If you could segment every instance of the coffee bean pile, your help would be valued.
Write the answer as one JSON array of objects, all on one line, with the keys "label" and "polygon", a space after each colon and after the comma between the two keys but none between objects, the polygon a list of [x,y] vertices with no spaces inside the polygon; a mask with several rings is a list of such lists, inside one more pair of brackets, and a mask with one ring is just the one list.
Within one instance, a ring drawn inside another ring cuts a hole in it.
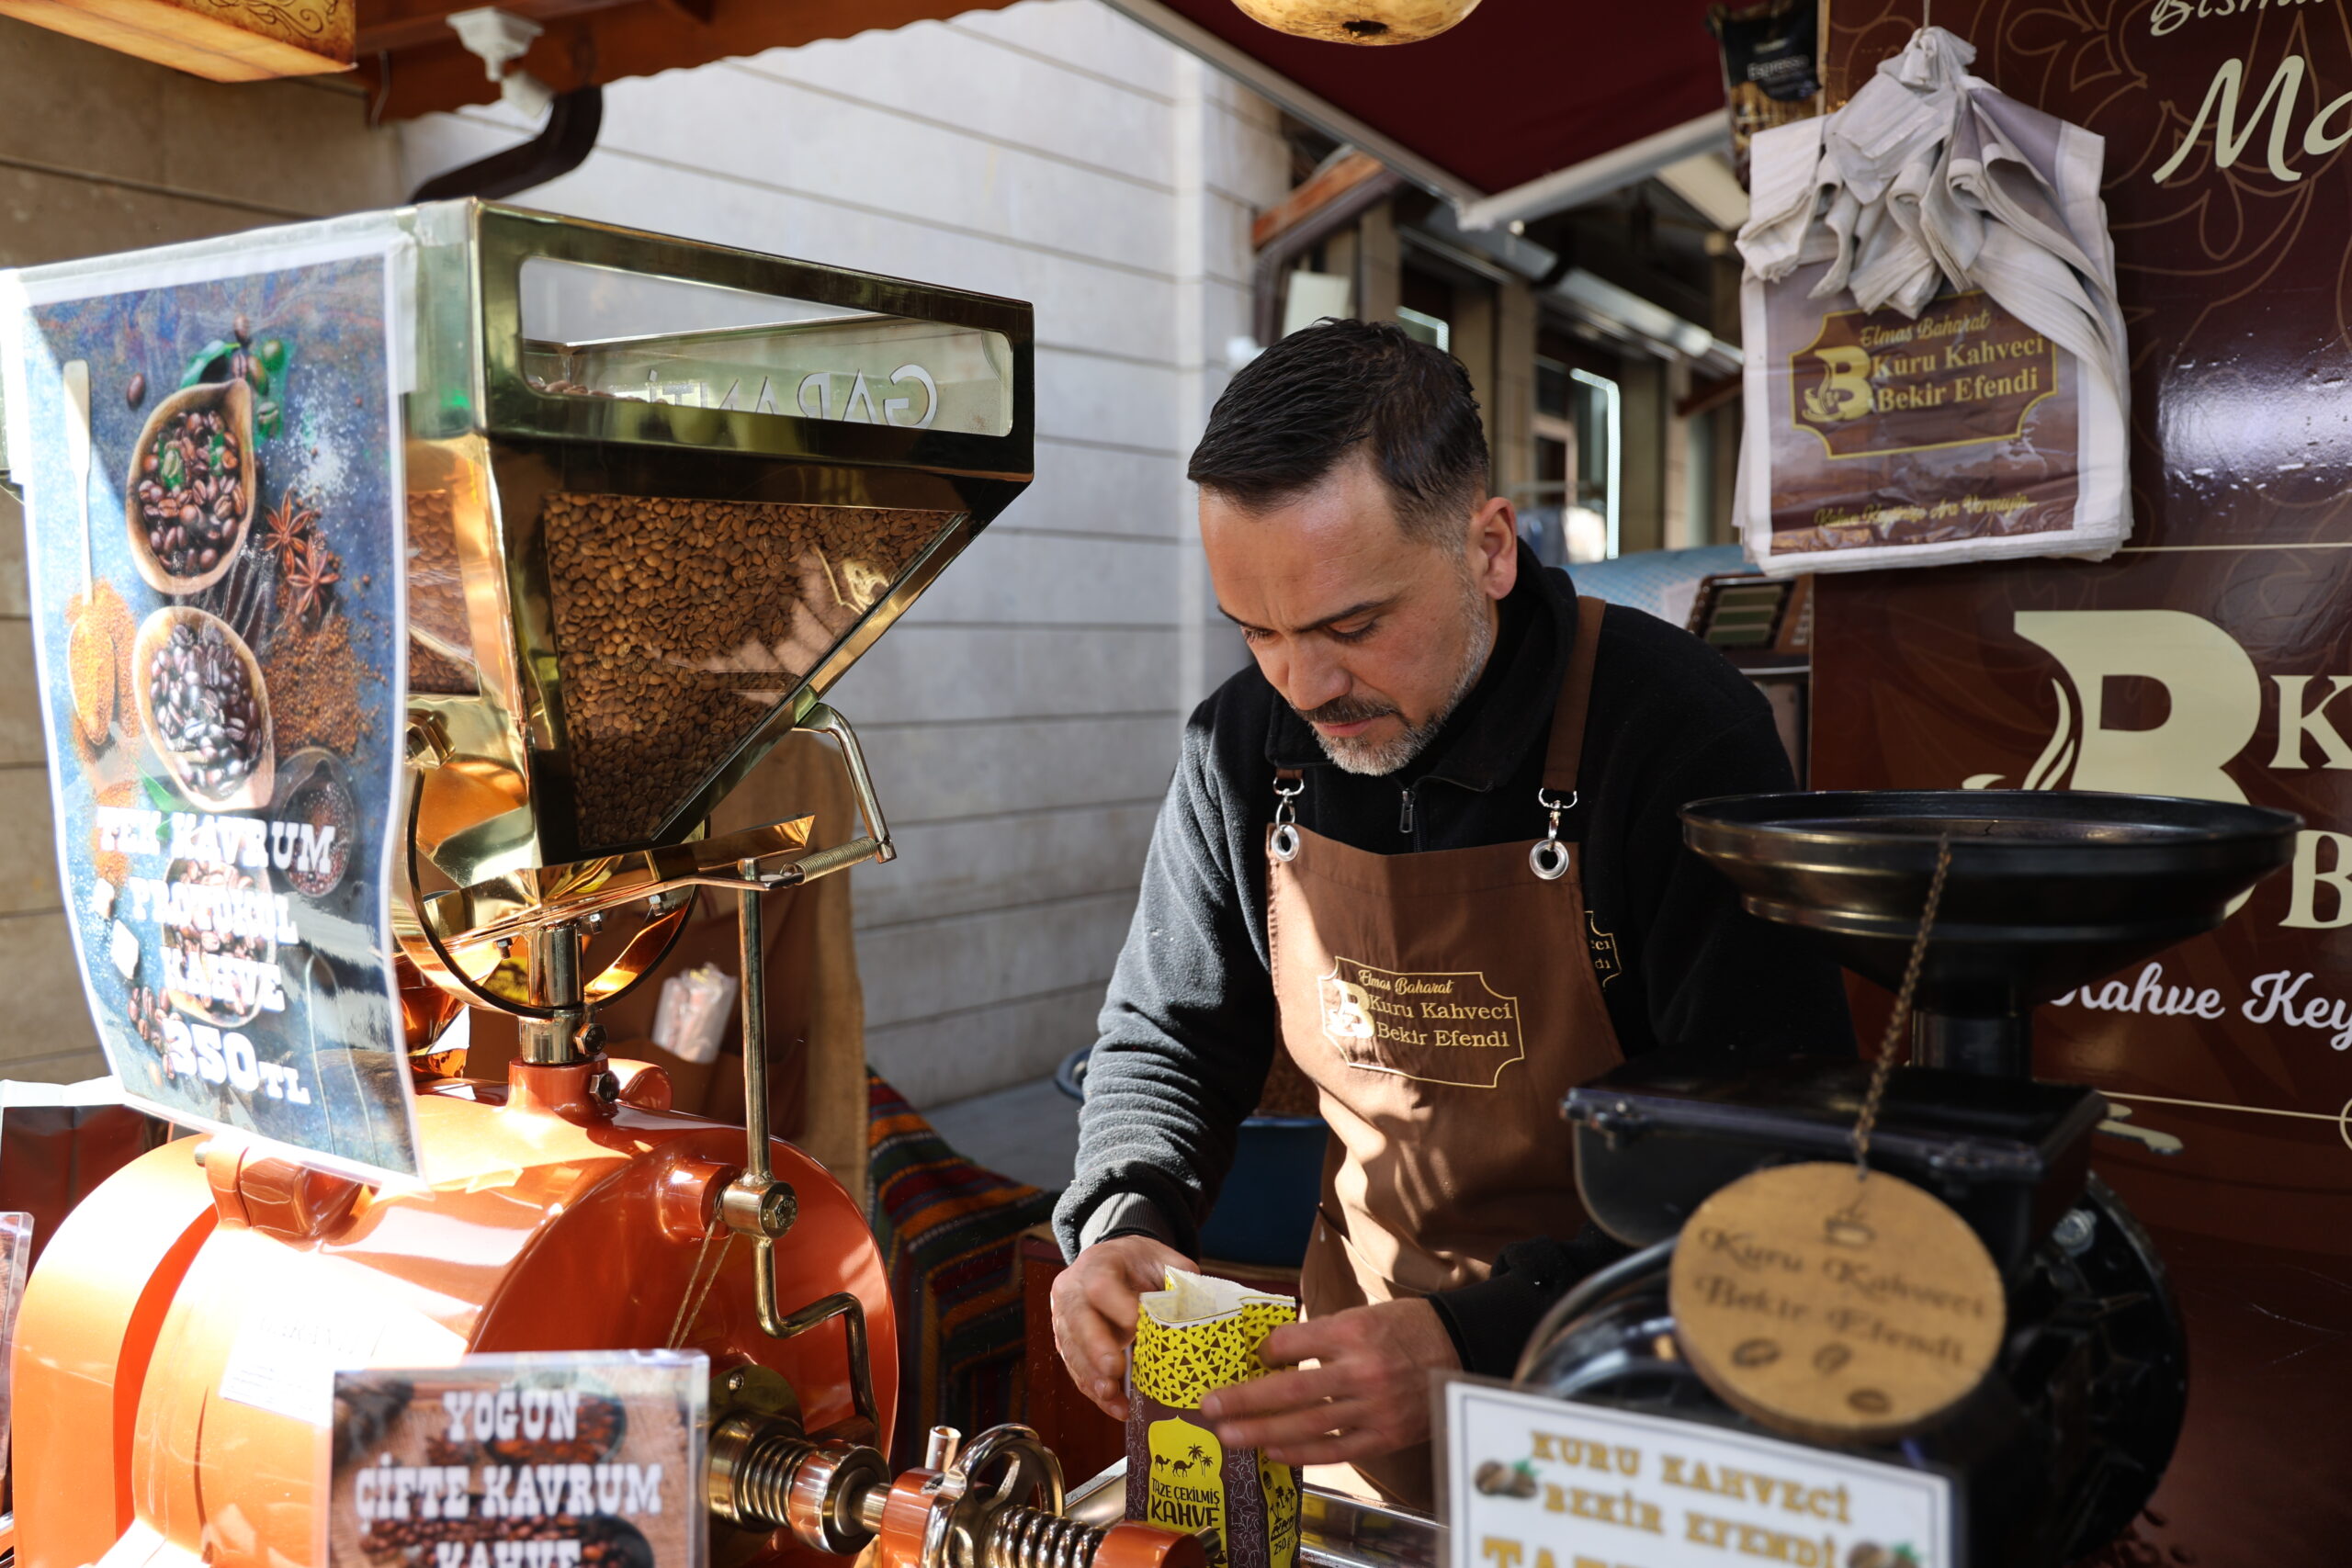
[{"label": "coffee bean pile", "polygon": [[[411,490],[407,499],[407,598],[412,628],[425,631],[444,644],[456,649],[469,648],[470,637],[455,535],[454,501],[446,490]],[[413,631],[408,649],[408,685],[413,692],[472,695],[478,689],[474,672],[414,636]]]},{"label": "coffee bean pile", "polygon": [[643,841],[860,618],[955,514],[949,513],[818,505],[673,501],[559,492],[548,495],[541,512],[579,822],[584,845],[605,848]]},{"label": "coffee bean pile", "polygon": [[141,984],[133,984],[129,990],[128,1017],[133,1031],[143,1043],[159,1055],[165,1054],[166,1046],[164,1025],[166,1014],[165,1002],[161,993]]},{"label": "coffee bean pile", "polygon": [[197,625],[184,619],[173,623],[167,640],[153,655],[148,674],[150,701],[160,744],[173,754],[186,786],[213,800],[224,799],[239,788],[257,765],[264,739],[260,702],[245,662],[218,624],[209,620]]},{"label": "coffee bean pile", "polygon": [[402,1558],[424,1563],[437,1560],[429,1551],[437,1544],[579,1539],[582,1568],[650,1568],[650,1553],[640,1532],[626,1521],[605,1515],[581,1517],[560,1515],[517,1519],[479,1517],[479,1494],[463,1518],[381,1518],[372,1521],[360,1541],[362,1550],[374,1558]]},{"label": "coffee bean pile", "polygon": [[216,411],[191,408],[165,420],[150,451],[142,457],[136,494],[147,542],[156,560],[174,577],[190,577],[210,570],[234,549],[243,511],[238,441],[223,414]]}]

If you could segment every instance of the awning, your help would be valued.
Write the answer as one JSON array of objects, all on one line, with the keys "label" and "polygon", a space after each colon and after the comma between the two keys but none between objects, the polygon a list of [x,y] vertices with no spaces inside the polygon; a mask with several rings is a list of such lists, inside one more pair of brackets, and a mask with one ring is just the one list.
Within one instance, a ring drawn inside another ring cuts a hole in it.
[{"label": "awning", "polygon": [[1720,59],[1705,21],[1707,0],[1650,0],[1632,5],[1589,0],[1486,0],[1458,26],[1432,39],[1388,48],[1306,41],[1266,28],[1248,18],[1228,0],[1106,0],[1114,7],[1237,76],[1303,119],[1373,154],[1419,184],[1461,204],[1473,223],[1521,215],[1500,202],[1477,210],[1480,200],[1544,182],[1550,196],[1527,210],[1553,210],[1727,145]]},{"label": "awning", "polygon": [[[518,65],[558,92],[741,56],[1003,6],[1012,0],[494,0],[499,7],[544,28]],[[489,0],[358,0],[356,61],[359,74],[374,85],[378,118],[405,118],[495,100],[501,94],[481,60],[466,51],[446,19]]]}]

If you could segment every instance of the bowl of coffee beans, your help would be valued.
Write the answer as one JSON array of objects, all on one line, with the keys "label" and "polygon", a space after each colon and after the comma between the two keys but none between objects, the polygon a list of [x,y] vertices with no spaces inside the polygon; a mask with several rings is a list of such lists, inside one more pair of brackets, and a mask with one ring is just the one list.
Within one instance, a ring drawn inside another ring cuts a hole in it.
[{"label": "bowl of coffee beans", "polygon": [[126,491],[126,511],[133,561],[143,579],[159,592],[179,597],[200,592],[229,571],[248,534],[258,497],[251,387],[242,379],[187,388],[163,400],[147,420],[133,448]]},{"label": "bowl of coffee beans", "polygon": [[167,606],[151,614],[140,628],[133,653],[138,706],[142,728],[181,792],[201,810],[215,812],[254,809],[271,801],[276,769],[267,695],[259,664],[238,634],[218,617],[188,606]]}]

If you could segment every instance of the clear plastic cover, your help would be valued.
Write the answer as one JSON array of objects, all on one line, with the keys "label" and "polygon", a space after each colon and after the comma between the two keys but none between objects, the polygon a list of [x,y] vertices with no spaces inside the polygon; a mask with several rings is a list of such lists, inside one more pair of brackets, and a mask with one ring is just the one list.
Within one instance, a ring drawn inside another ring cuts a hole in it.
[{"label": "clear plastic cover", "polygon": [[537,1568],[700,1568],[708,1532],[700,1492],[709,1365],[701,1352],[617,1351],[472,1356],[451,1367],[336,1373],[325,1554],[332,1568],[495,1568],[520,1562]]},{"label": "clear plastic cover", "polygon": [[538,257],[525,261],[521,276],[525,375],[539,391],[1001,436],[1012,429],[1012,363],[1009,341],[988,331]]}]

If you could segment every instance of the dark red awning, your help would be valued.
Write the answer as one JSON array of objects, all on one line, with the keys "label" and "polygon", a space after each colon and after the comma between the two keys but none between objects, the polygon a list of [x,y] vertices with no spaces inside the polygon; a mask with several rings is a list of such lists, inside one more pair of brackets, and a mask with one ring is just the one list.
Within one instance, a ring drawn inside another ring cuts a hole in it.
[{"label": "dark red awning", "polygon": [[[1632,5],[1587,0],[1486,0],[1458,26],[1434,39],[1406,45],[1369,47],[1311,41],[1275,31],[1250,20],[1228,0],[1109,0],[1113,6],[1240,75],[1281,102],[1287,96],[1268,77],[1281,78],[1394,146],[1366,148],[1456,198],[1503,191],[1724,113],[1719,53],[1705,23],[1706,0],[1638,0]],[[1294,96],[1285,106],[1309,120],[1329,119]],[[1362,145],[1367,140],[1327,122],[1323,128]]]}]

